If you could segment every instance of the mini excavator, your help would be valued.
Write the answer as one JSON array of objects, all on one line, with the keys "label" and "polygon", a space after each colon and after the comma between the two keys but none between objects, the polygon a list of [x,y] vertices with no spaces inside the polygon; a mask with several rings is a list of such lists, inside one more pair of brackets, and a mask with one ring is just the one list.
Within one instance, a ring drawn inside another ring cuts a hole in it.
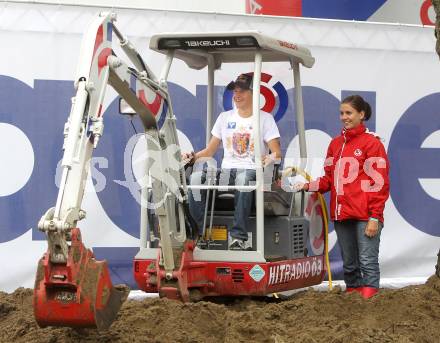
[{"label": "mini excavator", "polygon": [[[299,45],[266,36],[256,31],[158,34],[151,37],[150,48],[167,56],[158,79],[127,38],[115,27],[116,17],[114,13],[101,13],[92,22],[83,38],[74,85],[77,94],[72,98],[71,112],[65,125],[61,181],[55,207],[48,209],[39,222],[37,227],[47,235],[48,249],[38,263],[33,298],[35,319],[40,326],[96,327],[99,331],[108,329],[128,295],[128,286],[112,284],[107,262],[96,260],[92,251],[85,247],[77,223],[87,215],[81,206],[92,153],[103,133],[103,101],[107,84],[113,87],[130,110],[143,123],[147,151],[155,160],[153,165],[146,163],[144,176],[152,181],[142,184],[140,199],[152,199],[155,205],[154,215],[158,222],[158,230],[151,230],[147,203],[141,200],[140,247],[133,261],[134,277],[139,288],[146,292],[157,292],[160,296],[186,302],[210,296],[259,296],[320,284],[325,276],[326,226],[326,204],[315,194],[286,192],[280,182],[281,170],[273,167],[271,187],[266,187],[264,167],[257,167],[255,185],[245,186],[256,193],[249,234],[249,249],[244,251],[228,250],[228,229],[232,224],[234,210],[230,195],[241,186],[218,186],[213,182],[191,187],[208,191],[203,238],[199,238],[197,225],[189,214],[186,178],[167,81],[173,58],[183,60],[189,68],[199,70],[207,67],[208,74],[207,109],[207,141],[212,127],[215,71],[223,64],[254,62],[253,109],[256,165],[261,166],[259,118],[261,81],[266,81],[267,74],[262,73],[262,62],[281,62],[292,68],[295,88],[295,116],[299,139],[300,158],[307,158],[300,74],[300,65],[311,68],[315,61],[309,50]],[[113,34],[117,39],[121,49],[131,63],[130,67],[112,50]]]}]

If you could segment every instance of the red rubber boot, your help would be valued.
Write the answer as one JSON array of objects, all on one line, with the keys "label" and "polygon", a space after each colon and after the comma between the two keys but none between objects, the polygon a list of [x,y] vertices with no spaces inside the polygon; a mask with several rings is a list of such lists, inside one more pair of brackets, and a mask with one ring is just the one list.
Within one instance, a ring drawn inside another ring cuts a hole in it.
[{"label": "red rubber boot", "polygon": [[372,287],[362,287],[360,292],[363,298],[368,299],[372,297],[378,293],[378,288]]}]

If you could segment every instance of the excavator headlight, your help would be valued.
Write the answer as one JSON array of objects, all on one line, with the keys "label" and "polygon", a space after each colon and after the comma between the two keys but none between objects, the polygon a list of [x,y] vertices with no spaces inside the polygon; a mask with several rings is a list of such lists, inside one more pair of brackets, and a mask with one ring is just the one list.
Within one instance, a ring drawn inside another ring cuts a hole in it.
[{"label": "excavator headlight", "polygon": [[254,47],[258,46],[258,45],[254,37],[249,36],[247,37],[237,37],[236,40],[237,45],[241,47]]},{"label": "excavator headlight", "polygon": [[181,42],[177,39],[161,39],[159,43],[159,47],[162,49],[174,49],[181,48]]},{"label": "excavator headlight", "polygon": [[132,115],[136,114],[136,113],[132,107],[127,103],[125,99],[121,98],[119,100],[119,113],[121,114],[125,114]]}]

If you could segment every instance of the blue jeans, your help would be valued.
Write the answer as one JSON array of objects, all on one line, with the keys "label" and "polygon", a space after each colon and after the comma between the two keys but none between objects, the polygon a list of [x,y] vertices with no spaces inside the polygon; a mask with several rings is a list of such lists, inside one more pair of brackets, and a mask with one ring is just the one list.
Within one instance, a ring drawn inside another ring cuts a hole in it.
[{"label": "blue jeans", "polygon": [[[234,205],[235,205],[233,226],[229,231],[232,238],[240,239],[246,241],[248,238],[247,230],[249,225],[249,217],[251,213],[253,196],[254,191],[235,191]],[[234,185],[238,186],[247,185],[256,180],[256,171],[252,169],[233,169],[227,170],[223,169],[217,175],[215,183],[223,185]],[[204,230],[203,225],[207,190],[189,190],[189,206],[190,212],[197,224],[199,229],[199,234],[202,235]],[[207,172],[205,168],[203,171],[193,172],[190,179],[190,184],[195,185],[206,184]]]},{"label": "blue jeans", "polygon": [[380,272],[378,258],[379,252],[380,236],[383,225],[379,221],[379,232],[373,237],[369,237],[365,235],[365,229],[368,221],[350,220],[335,221],[334,225],[337,235],[338,241],[341,251],[343,261],[344,279],[346,286],[355,288],[365,286],[370,287],[379,288]]}]

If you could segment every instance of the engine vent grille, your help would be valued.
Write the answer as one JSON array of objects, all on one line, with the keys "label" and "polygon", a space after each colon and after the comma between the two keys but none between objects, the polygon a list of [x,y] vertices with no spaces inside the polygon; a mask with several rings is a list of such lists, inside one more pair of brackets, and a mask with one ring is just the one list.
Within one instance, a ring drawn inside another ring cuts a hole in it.
[{"label": "engine vent grille", "polygon": [[293,251],[293,255],[298,256],[303,256],[305,247],[304,244],[304,228],[302,224],[297,224],[299,225],[293,225],[292,232],[292,242],[293,246],[292,247]]},{"label": "engine vent grille", "polygon": [[239,269],[233,269],[232,274],[232,278],[233,282],[242,283],[244,279],[244,275],[243,270]]}]

